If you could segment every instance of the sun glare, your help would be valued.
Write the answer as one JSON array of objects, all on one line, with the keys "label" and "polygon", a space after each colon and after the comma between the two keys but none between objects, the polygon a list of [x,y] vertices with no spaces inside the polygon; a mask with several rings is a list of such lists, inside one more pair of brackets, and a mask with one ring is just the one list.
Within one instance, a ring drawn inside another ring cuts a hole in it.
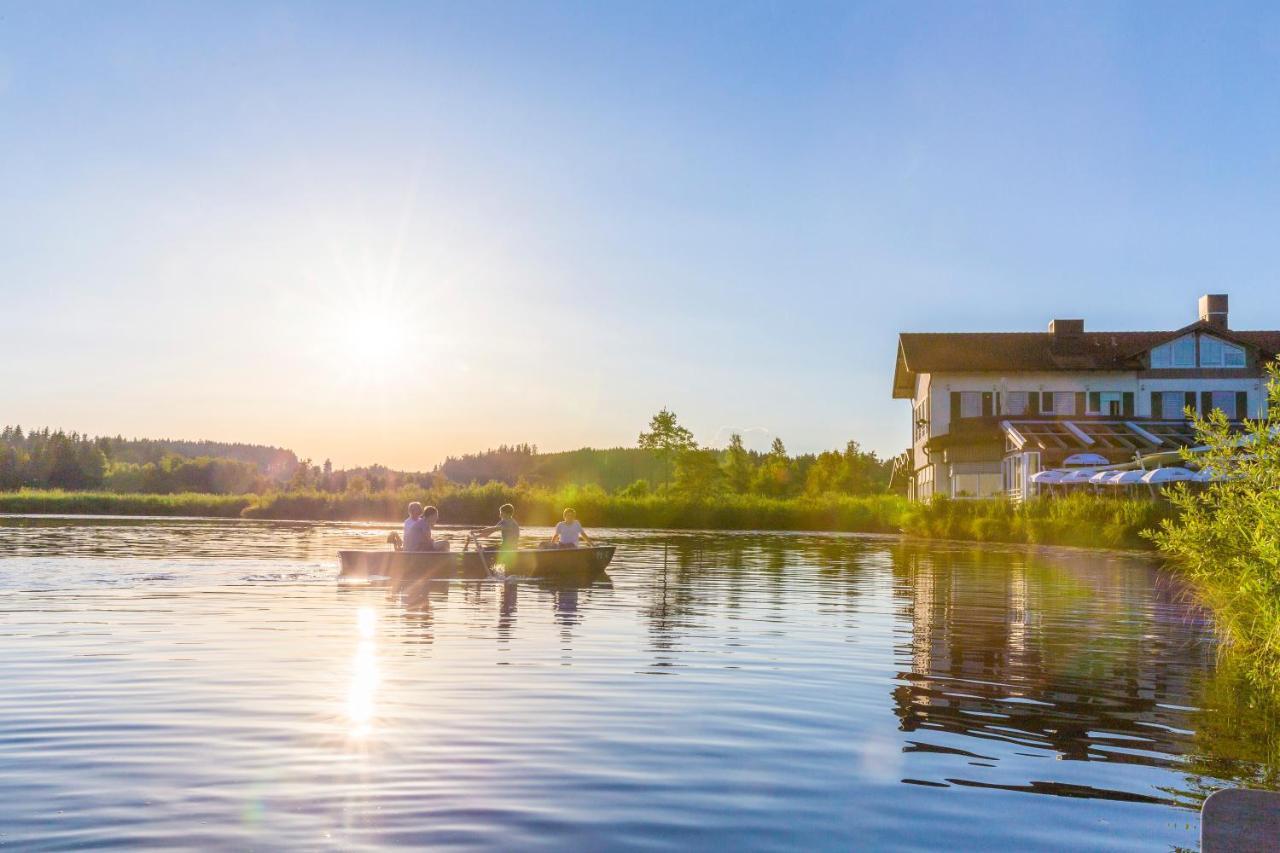
[{"label": "sun glare", "polygon": [[352,678],[349,686],[347,700],[347,713],[350,737],[362,740],[372,732],[376,703],[376,692],[379,679],[376,648],[377,615],[371,607],[361,607],[357,613],[357,631],[359,638],[352,662]]},{"label": "sun glare", "polygon": [[410,339],[408,324],[392,306],[361,299],[335,311],[328,326],[331,331],[330,352],[336,367],[349,376],[376,384],[379,378],[392,379],[408,358]]}]

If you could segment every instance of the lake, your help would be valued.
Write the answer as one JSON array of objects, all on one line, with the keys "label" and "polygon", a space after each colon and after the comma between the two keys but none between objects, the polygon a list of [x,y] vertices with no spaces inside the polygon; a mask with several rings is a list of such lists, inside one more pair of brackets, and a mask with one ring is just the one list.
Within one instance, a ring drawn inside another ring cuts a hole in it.
[{"label": "lake", "polygon": [[24,849],[118,846],[361,850],[403,845],[522,849],[1151,849],[1197,846],[1199,801],[1224,783],[1276,783],[1276,734],[1228,672],[1218,671],[1211,627],[1172,578],[1143,557],[818,534],[710,534],[598,531],[619,548],[606,576],[581,589],[453,581],[416,593],[335,583],[339,547],[382,547],[388,525],[6,517],[0,528],[0,846]]}]

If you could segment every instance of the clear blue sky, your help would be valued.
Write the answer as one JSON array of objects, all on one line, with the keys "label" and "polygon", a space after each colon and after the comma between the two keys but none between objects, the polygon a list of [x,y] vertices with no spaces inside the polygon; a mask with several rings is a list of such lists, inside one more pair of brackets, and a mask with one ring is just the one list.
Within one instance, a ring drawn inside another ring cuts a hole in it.
[{"label": "clear blue sky", "polygon": [[908,443],[906,405],[889,397],[896,334],[902,330],[1040,330],[1052,316],[1084,316],[1090,329],[1174,328],[1192,320],[1198,293],[1229,292],[1234,326],[1280,329],[1280,14],[1274,4],[652,3],[537,4],[9,3],[0,7],[0,421],[111,433],[279,443],[337,463],[427,468],[448,454],[525,440],[547,449],[630,444],[655,409],[669,405],[704,443],[722,442],[728,427],[781,436],[791,450],[821,450],[854,438],[887,455]]}]

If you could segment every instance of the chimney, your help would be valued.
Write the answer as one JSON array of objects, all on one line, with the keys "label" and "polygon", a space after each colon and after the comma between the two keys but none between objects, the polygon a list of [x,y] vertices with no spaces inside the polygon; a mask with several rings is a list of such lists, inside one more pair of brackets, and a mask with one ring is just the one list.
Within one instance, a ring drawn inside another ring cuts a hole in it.
[{"label": "chimney", "polygon": [[1055,319],[1050,322],[1048,330],[1052,338],[1051,350],[1055,355],[1066,356],[1077,355],[1083,352],[1084,346],[1084,321],[1080,319]]},{"label": "chimney", "polygon": [[1208,323],[1213,326],[1224,330],[1228,328],[1228,296],[1224,294],[1207,294],[1200,297],[1198,303],[1199,321]]}]

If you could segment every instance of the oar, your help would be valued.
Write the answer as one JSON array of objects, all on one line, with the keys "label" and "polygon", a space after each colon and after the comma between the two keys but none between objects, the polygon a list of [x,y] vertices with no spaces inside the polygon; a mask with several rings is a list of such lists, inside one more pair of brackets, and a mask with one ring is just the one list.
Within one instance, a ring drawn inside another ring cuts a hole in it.
[{"label": "oar", "polygon": [[490,568],[483,548],[473,532],[469,536],[470,540],[474,541],[476,549],[483,567],[490,579],[506,581],[507,579],[504,574],[500,574],[495,570]]}]

